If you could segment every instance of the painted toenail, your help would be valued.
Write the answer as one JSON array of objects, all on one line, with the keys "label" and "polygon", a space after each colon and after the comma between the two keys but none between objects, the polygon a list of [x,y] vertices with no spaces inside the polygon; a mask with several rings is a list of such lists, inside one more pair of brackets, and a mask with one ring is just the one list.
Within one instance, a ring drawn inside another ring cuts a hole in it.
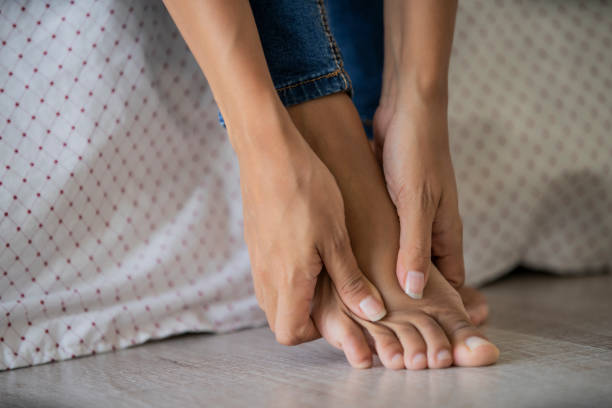
[{"label": "painted toenail", "polygon": [[427,360],[425,354],[421,353],[415,355],[412,360],[412,365],[416,367],[419,367],[423,365],[424,362],[425,364]]},{"label": "painted toenail", "polygon": [[484,345],[490,345],[492,344],[488,341],[482,338],[474,336],[467,338],[465,341],[466,346],[471,350],[469,351],[473,351],[477,348]]},{"label": "painted toenail", "polygon": [[437,355],[437,359],[439,362],[444,361],[451,359],[451,355],[449,351],[447,350],[441,350]]},{"label": "painted toenail", "polygon": [[422,272],[414,271],[408,271],[407,274],[405,286],[405,293],[414,299],[422,299],[423,290],[425,285],[424,279],[424,275]]},{"label": "painted toenail", "polygon": [[403,363],[403,355],[401,354],[398,354],[394,355],[391,361],[391,363],[393,366],[397,366],[399,363]]},{"label": "painted toenail", "polygon": [[387,313],[382,304],[373,297],[372,296],[368,296],[360,302],[359,306],[364,313],[370,321],[375,322],[383,318]]}]

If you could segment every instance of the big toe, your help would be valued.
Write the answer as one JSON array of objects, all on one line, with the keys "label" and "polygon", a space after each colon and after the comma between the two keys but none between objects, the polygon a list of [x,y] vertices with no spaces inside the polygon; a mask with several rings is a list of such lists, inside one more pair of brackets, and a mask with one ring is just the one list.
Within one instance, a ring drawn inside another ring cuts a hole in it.
[{"label": "big toe", "polygon": [[453,346],[453,356],[454,364],[458,366],[465,366],[469,367],[482,366],[493,364],[498,360],[499,354],[499,349],[484,336],[477,328],[472,325],[466,317],[461,316],[453,319],[449,322],[442,324],[445,328]]},{"label": "big toe", "polygon": [[454,345],[454,354],[455,364],[461,366],[484,366],[494,364],[499,359],[499,349],[492,343],[486,339],[483,335],[476,331],[473,335],[471,335]]}]

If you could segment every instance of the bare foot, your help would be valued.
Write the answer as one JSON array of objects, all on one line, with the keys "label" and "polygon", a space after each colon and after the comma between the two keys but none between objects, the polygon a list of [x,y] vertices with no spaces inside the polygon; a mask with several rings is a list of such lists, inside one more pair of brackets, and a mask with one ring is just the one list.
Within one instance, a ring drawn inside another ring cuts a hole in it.
[{"label": "bare foot", "polygon": [[[354,316],[340,301],[334,287],[326,277],[320,277],[313,303],[312,315],[318,329],[330,344],[342,349],[350,363],[356,367],[370,367],[372,359],[368,338],[373,342],[376,353],[386,367],[396,369],[404,368],[415,369],[448,367],[452,364],[463,366],[478,366],[492,364],[497,360],[499,352],[471,322],[460,295],[442,276],[432,263],[430,279],[421,300],[415,300],[406,295],[398,283],[395,273],[396,260],[399,243],[399,224],[396,212],[386,190],[382,173],[370,149],[356,110],[346,94],[336,94],[292,107],[289,111],[295,124],[317,154],[336,178],[344,199],[346,220],[352,247],[362,270],[379,290],[384,299],[389,314],[376,324]],[[470,296],[475,292],[463,291]]]}]

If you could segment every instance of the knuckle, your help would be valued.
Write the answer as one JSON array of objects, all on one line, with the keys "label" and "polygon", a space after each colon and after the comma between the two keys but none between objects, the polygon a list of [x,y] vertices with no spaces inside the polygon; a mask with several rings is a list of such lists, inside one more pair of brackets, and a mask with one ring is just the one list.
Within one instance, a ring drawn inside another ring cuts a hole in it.
[{"label": "knuckle", "polygon": [[338,227],[329,235],[327,244],[331,252],[343,254],[350,248],[350,241],[348,237],[348,234],[344,228]]},{"label": "knuckle", "polygon": [[416,185],[408,186],[403,186],[399,191],[397,196],[401,210],[410,211],[415,210],[433,212],[438,207],[440,195],[436,189],[429,182],[424,182]]},{"label": "knuckle", "polygon": [[347,296],[352,296],[361,293],[366,289],[366,285],[363,278],[357,273],[354,273],[349,276],[340,284],[338,288],[341,294]]},{"label": "knuckle", "polygon": [[473,325],[469,322],[469,319],[464,316],[461,316],[458,320],[454,321],[450,326],[450,332],[451,334],[455,334],[465,329],[474,329]]},{"label": "knuckle", "polygon": [[431,247],[426,245],[422,242],[418,242],[416,243],[411,243],[404,250],[405,255],[406,253],[407,258],[411,263],[419,265],[428,265],[431,260]]}]

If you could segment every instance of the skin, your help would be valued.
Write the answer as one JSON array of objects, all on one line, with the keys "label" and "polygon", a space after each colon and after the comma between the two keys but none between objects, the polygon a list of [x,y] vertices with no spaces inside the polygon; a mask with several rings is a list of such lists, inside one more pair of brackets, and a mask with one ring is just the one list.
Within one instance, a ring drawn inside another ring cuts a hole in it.
[{"label": "skin", "polygon": [[387,188],[398,213],[401,228],[400,245],[396,267],[397,278],[404,289],[410,296],[417,299],[421,297],[429,276],[433,263],[454,287],[463,285],[465,274],[462,239],[462,222],[459,214],[456,182],[450,155],[447,114],[448,89],[447,80],[457,2],[452,0],[384,0],[385,54],[381,97],[373,122],[376,155],[383,167]]},{"label": "skin", "polygon": [[[335,292],[353,315],[363,320],[376,321],[387,312],[379,292],[361,271],[355,259],[344,216],[345,204],[334,176],[306,142],[279,99],[272,83],[248,1],[213,0],[186,2],[166,0],[165,4],[207,78],[227,125],[230,140],[239,158],[245,223],[245,237],[250,253],[256,297],[280,343],[292,345],[318,338],[320,334],[309,313],[318,279],[324,269],[334,284]],[[456,257],[461,254],[460,229],[453,220],[460,222],[452,197],[454,182],[450,157],[437,151],[438,144],[444,145],[445,127],[430,130],[423,126],[446,117],[439,107],[440,78],[445,78],[447,67],[442,62],[449,57],[454,11],[448,13],[437,3],[424,16],[445,35],[432,36],[425,24],[412,24],[403,32],[403,21],[420,10],[414,9],[419,1],[401,2],[385,1],[386,56],[383,95],[374,121],[377,145],[387,178],[387,186],[398,207],[402,223],[401,248],[397,263],[397,277],[401,286],[405,288],[407,268],[424,270],[423,287],[430,268],[427,238],[433,232],[434,261],[454,284],[463,281],[463,259]],[[398,106],[411,106],[428,106],[423,115],[406,116],[400,121]],[[433,185],[430,180],[446,180],[436,191],[436,197],[420,197],[421,187]],[[481,311],[474,319],[485,319],[481,298],[473,295],[467,305]],[[423,38],[422,47],[407,47],[408,32]],[[445,44],[430,59],[422,52]],[[393,10],[403,18],[392,22],[386,15],[394,15]],[[437,162],[445,164],[445,172],[438,171]],[[418,202],[428,202],[430,206],[412,206]],[[451,264],[454,256],[459,262],[456,268]],[[410,130],[411,122],[423,125]],[[428,229],[429,218],[437,228]],[[412,173],[424,178],[405,178]],[[384,152],[398,150],[397,156]],[[426,159],[419,163],[414,157]],[[440,206],[435,205],[438,194]],[[422,217],[425,221],[415,224]]]},{"label": "skin", "polygon": [[372,365],[372,347],[385,367],[396,369],[444,368],[454,364],[460,366],[480,366],[496,362],[500,351],[472,324],[459,294],[434,265],[430,265],[429,282],[420,301],[406,296],[395,276],[396,255],[399,248],[400,226],[395,208],[386,189],[382,172],[369,146],[356,109],[346,94],[340,93],[288,108],[293,120],[312,148],[334,175],[344,198],[348,231],[360,267],[382,293],[388,312],[387,316],[375,324],[352,314],[341,301],[331,280],[325,275],[320,275],[313,303],[312,317],[320,332],[329,343],[343,350],[350,364],[355,367],[366,368]]},{"label": "skin", "polygon": [[320,335],[310,316],[310,308],[318,278],[324,267],[344,304],[359,318],[376,321],[386,314],[380,293],[360,270],[353,255],[344,217],[344,203],[334,177],[301,136],[278,97],[267,67],[258,33],[248,1],[203,0],[193,1],[166,0],[165,4],[204,73],[226,122],[230,140],[239,160],[244,213],[245,235],[251,261],[256,296],[278,341],[283,344],[292,345],[315,339]]}]

